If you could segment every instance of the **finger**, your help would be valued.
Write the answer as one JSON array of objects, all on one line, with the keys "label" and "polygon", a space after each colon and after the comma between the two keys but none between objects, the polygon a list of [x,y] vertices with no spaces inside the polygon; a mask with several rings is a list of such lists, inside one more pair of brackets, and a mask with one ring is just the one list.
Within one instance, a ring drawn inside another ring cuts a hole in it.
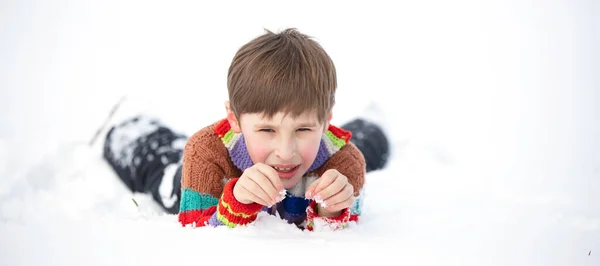
[{"label": "finger", "polygon": [[[261,199],[263,203],[259,203],[266,206],[272,206],[275,201],[265,192],[261,186],[261,184],[256,179],[260,179],[262,178],[256,176],[262,176],[260,173],[254,172],[251,169],[250,172],[247,176],[247,182],[244,182],[243,187],[245,188],[251,193],[255,196]],[[261,182],[265,183],[265,182],[270,184],[268,181],[264,180],[266,178],[262,177],[263,181]]]},{"label": "finger", "polygon": [[354,197],[351,196],[351,197],[343,201],[333,205],[325,207],[326,210],[331,212],[343,210],[347,208],[350,208],[354,202]]},{"label": "finger", "polygon": [[268,204],[270,203],[264,201],[263,199],[257,196],[247,189],[246,188],[242,188],[244,189],[248,199],[253,201],[254,202],[264,206],[273,206]]},{"label": "finger", "polygon": [[267,165],[256,166],[256,169],[260,176],[260,179],[258,179],[258,176],[256,180],[271,199],[274,204],[281,201],[285,198],[286,192],[281,182],[277,173],[274,169]]},{"label": "finger", "polygon": [[320,182],[320,179],[316,179],[316,180],[312,182],[306,190],[305,194],[305,198],[309,199],[313,199],[312,198],[314,194],[314,190],[316,189]]},{"label": "finger", "polygon": [[244,198],[255,203],[257,203],[263,205],[268,204],[264,200],[252,193],[251,188],[248,187],[250,187],[255,186],[251,184],[254,183],[250,180],[245,180],[248,182],[244,182],[240,181],[236,184],[236,188],[239,187],[240,191],[244,196]]},{"label": "finger", "polygon": [[[313,192],[313,194],[318,195],[320,195],[321,191],[332,184],[338,176],[339,172],[335,170],[327,170],[319,179],[321,180]],[[322,196],[321,199],[325,199]]]},{"label": "finger", "polygon": [[349,184],[346,184],[339,192],[332,196],[324,200],[322,204],[320,205],[323,207],[334,206],[343,202],[352,197],[353,193],[353,186]]},{"label": "finger", "polygon": [[276,170],[271,167],[271,166],[264,164],[261,163],[256,165],[256,169],[262,173],[265,177],[267,177],[271,184],[274,190],[276,195],[273,196],[277,197],[280,196],[279,192],[280,192],[285,189],[284,188],[282,183]]},{"label": "finger", "polygon": [[342,175],[338,175],[329,185],[318,192],[316,194],[315,198],[319,198],[323,200],[327,200],[328,199],[342,190],[348,183],[346,178]]}]

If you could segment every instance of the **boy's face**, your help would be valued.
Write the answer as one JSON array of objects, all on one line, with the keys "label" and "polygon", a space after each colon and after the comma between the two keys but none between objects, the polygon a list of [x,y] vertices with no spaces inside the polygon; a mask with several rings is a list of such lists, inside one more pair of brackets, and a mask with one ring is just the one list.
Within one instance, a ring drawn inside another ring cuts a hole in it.
[{"label": "boy's face", "polygon": [[277,172],[284,187],[287,189],[294,187],[301,179],[315,159],[319,148],[322,135],[327,127],[328,123],[320,124],[315,114],[308,112],[304,113],[295,119],[290,115],[280,112],[269,119],[257,113],[247,114],[241,114],[238,122],[232,112],[228,112],[228,118],[234,132],[243,134],[249,155],[254,163],[264,163],[274,168]]}]

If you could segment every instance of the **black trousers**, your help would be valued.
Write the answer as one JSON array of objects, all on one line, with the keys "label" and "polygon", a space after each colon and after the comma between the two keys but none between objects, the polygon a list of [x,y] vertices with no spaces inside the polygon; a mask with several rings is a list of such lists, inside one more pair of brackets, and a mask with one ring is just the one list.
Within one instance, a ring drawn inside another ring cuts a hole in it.
[{"label": "black trousers", "polygon": [[[105,137],[103,156],[119,177],[132,192],[150,193],[155,201],[168,213],[175,214],[179,212],[179,201],[181,194],[181,162],[183,155],[183,150],[188,137],[172,130],[157,120],[148,117],[140,116],[126,120],[112,127]],[[352,132],[353,136],[351,140],[364,155],[366,162],[367,172],[381,169],[386,165],[389,155],[389,145],[388,138],[378,125],[362,119],[356,119],[345,124],[341,128]]]}]

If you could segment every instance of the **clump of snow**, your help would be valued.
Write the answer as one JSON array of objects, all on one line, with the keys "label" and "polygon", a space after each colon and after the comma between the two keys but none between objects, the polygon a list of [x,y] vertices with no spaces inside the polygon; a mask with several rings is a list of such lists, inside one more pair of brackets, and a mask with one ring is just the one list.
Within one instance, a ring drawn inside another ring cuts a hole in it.
[{"label": "clump of snow", "polygon": [[315,198],[315,202],[319,204],[324,208],[328,205],[326,203],[320,196],[316,196]]}]

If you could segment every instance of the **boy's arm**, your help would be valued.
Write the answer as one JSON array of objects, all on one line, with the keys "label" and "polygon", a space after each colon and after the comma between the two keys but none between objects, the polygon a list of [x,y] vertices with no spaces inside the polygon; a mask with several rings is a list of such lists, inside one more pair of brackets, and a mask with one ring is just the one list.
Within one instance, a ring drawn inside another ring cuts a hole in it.
[{"label": "boy's arm", "polygon": [[247,224],[255,220],[257,214],[263,207],[259,204],[243,204],[237,201],[233,195],[233,189],[238,178],[228,179],[228,173],[231,168],[227,151],[218,138],[212,134],[212,126],[198,132],[191,137],[186,144],[183,157],[182,178],[182,189],[180,207],[178,219],[183,226],[189,225],[202,226],[210,225],[214,226],[223,225],[234,227],[238,225]]},{"label": "boy's arm", "polygon": [[307,208],[307,229],[312,231],[337,230],[345,228],[349,221],[357,221],[361,213],[362,205],[362,201],[361,192],[364,185],[366,170],[366,163],[363,155],[353,143],[348,142],[325,163],[316,173],[320,176],[329,169],[335,169],[339,172],[347,177],[348,181],[354,188],[354,202],[352,206],[343,210],[339,216],[329,218],[321,216],[318,205],[313,199]]}]

